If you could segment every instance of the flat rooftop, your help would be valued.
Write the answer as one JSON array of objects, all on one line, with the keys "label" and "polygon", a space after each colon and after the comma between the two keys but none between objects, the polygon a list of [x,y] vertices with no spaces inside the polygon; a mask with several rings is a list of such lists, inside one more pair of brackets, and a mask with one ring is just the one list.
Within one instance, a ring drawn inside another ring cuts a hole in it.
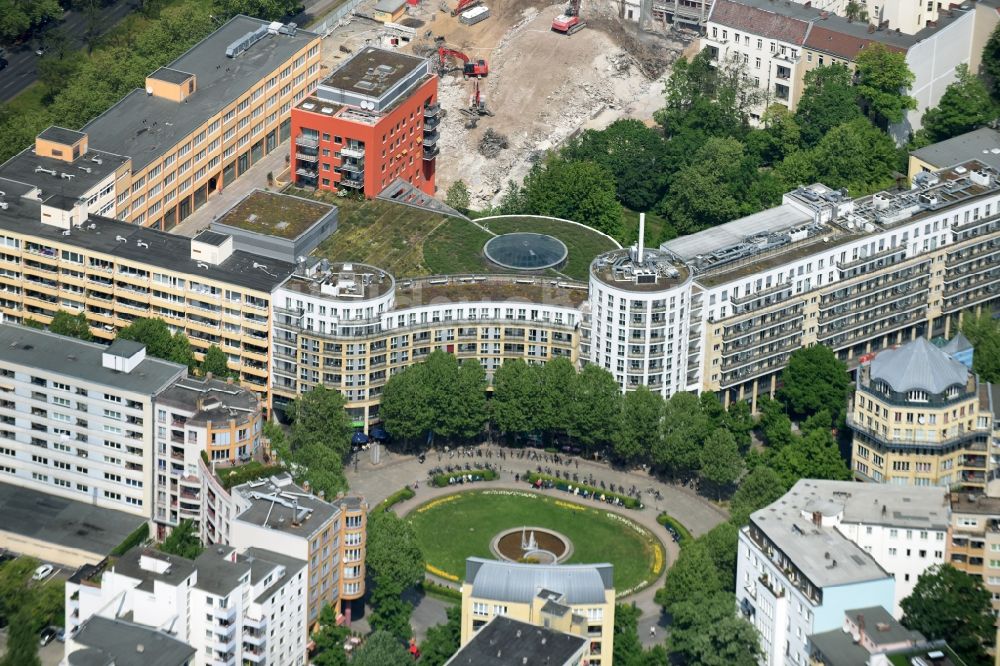
[{"label": "flat rooftop", "polygon": [[950,494],[950,500],[951,510],[953,514],[971,514],[993,516],[1000,517],[1000,497],[992,497],[980,494],[955,492]]},{"label": "flat rooftop", "polygon": [[225,557],[233,550],[224,546],[209,546],[194,560],[193,565],[198,573],[196,588],[217,596],[224,596],[237,589],[242,578],[251,573],[251,563],[245,558],[238,558],[234,563]]},{"label": "flat rooftop", "polygon": [[387,272],[374,266],[357,262],[333,262],[324,268],[322,262],[319,270],[312,276],[296,274],[283,285],[284,289],[314,297],[319,297],[349,305],[353,303],[360,304],[364,301],[382,296],[392,290],[395,284],[394,278]]},{"label": "flat rooftop", "polygon": [[929,145],[911,152],[911,155],[936,167],[941,168],[953,167],[974,159],[979,161],[994,169],[1000,170],[1000,131],[988,127],[984,127],[940,142]]},{"label": "flat rooftop", "polygon": [[7,210],[0,210],[0,229],[35,237],[41,242],[48,241],[61,245],[77,246],[87,251],[100,253],[186,275],[195,280],[202,279],[226,282],[262,292],[269,292],[288,277],[296,267],[292,264],[269,258],[263,261],[260,256],[237,250],[223,262],[217,265],[199,266],[199,261],[191,259],[191,238],[181,236],[104,217],[90,216],[84,224],[65,236],[61,228],[41,223],[41,203],[33,199],[12,196],[6,181],[0,180],[0,188],[9,194],[4,200],[9,204]]},{"label": "flat rooftop", "polygon": [[250,506],[235,517],[240,521],[306,538],[324,527],[340,511],[336,507],[306,491],[292,482],[289,475],[283,474],[258,481],[254,481],[232,488],[231,493],[239,494]]},{"label": "flat rooftop", "polygon": [[72,640],[86,648],[67,655],[68,666],[102,666],[112,663],[116,666],[181,666],[193,661],[196,651],[192,646],[157,630],[117,619],[109,619],[95,614],[83,624]]},{"label": "flat rooftop", "polygon": [[396,309],[439,303],[472,303],[486,301],[515,304],[520,303],[547,304],[577,309],[588,297],[587,287],[585,283],[535,276],[491,276],[451,276],[401,280],[396,287]]},{"label": "flat rooftop", "polygon": [[321,86],[377,98],[381,96],[407,77],[415,68],[425,66],[426,59],[372,46],[366,46],[358,51],[354,56],[332,71],[328,77],[321,82]]},{"label": "flat rooftop", "polygon": [[291,240],[296,239],[336,208],[332,205],[295,196],[271,192],[258,189],[246,196],[212,223],[213,227],[223,225],[265,235]]},{"label": "flat rooftop", "polygon": [[[194,561],[183,557],[168,554],[154,549],[139,546],[129,550],[112,564],[112,568],[115,573],[140,581],[138,590],[152,592],[156,583],[160,583],[175,587],[180,586],[197,571]],[[161,573],[141,566],[142,557],[148,557],[169,563],[168,567]]]},{"label": "flat rooftop", "polygon": [[616,289],[638,292],[656,292],[671,289],[685,283],[690,275],[688,267],[682,262],[676,261],[671,254],[653,248],[644,250],[643,262],[639,264],[630,249],[614,250],[601,255],[592,262],[590,269],[591,274],[601,282]]},{"label": "flat rooftop", "polygon": [[108,554],[146,521],[143,517],[62,498],[35,490],[0,482],[0,515],[4,516],[0,530],[13,533],[22,537],[97,554]]},{"label": "flat rooftop", "polygon": [[[0,166],[0,178],[35,186],[40,190],[42,200],[51,195],[62,195],[76,201],[92,190],[128,161],[126,157],[98,150],[90,149],[71,162],[37,155],[32,145],[9,159]],[[48,128],[68,132],[59,128]]]},{"label": "flat rooftop", "polygon": [[526,664],[550,664],[554,666],[562,666],[581,653],[589,641],[586,637],[568,634],[501,616],[496,616],[474,634],[471,640],[446,662],[444,666],[522,666]]},{"label": "flat rooftop", "polygon": [[133,172],[139,172],[146,166],[164,155],[201,125],[260,82],[279,70],[298,52],[319,36],[301,29],[294,35],[280,34],[268,35],[234,58],[226,57],[227,47],[257,29],[268,26],[269,22],[240,15],[233,18],[165,68],[196,76],[196,91],[181,103],[149,95],[142,89],[136,89],[107,111],[84,126],[91,146],[133,158]]},{"label": "flat rooftop", "polygon": [[[842,523],[886,526],[905,529],[946,530],[948,526],[947,489],[938,487],[905,487],[882,484],[862,484],[846,481],[804,479],[799,481],[782,498],[751,515],[751,524],[759,529],[818,587],[834,586],[889,577],[888,573],[866,552],[840,533],[835,525]],[[810,518],[817,513],[832,525],[818,526]]]},{"label": "flat rooftop", "polygon": [[184,377],[174,382],[158,396],[156,403],[193,413],[186,422],[190,425],[203,425],[210,421],[218,422],[231,419],[242,420],[259,413],[260,405],[258,398],[252,391],[219,379]]},{"label": "flat rooftop", "polygon": [[87,342],[73,338],[23,326],[3,323],[0,327],[0,362],[43,371],[115,389],[143,395],[152,395],[186,373],[187,369],[182,365],[147,356],[131,372],[126,373],[104,367],[102,358],[108,347],[99,343]]},{"label": "flat rooftop", "polygon": [[691,261],[700,255],[705,256],[721,249],[727,248],[742,242],[746,237],[760,234],[780,232],[811,221],[812,217],[795,205],[784,204],[714,227],[662,243],[661,248],[670,251],[684,261]]}]

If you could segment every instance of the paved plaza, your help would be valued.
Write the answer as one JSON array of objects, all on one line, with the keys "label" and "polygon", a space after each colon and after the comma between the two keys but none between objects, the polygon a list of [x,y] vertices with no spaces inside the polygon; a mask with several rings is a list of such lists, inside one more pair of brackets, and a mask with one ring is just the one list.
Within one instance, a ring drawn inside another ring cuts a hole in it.
[{"label": "paved plaza", "polygon": [[[680,550],[655,518],[663,510],[687,527],[693,535],[700,536],[728,518],[727,513],[690,489],[660,482],[643,471],[620,471],[602,463],[575,459],[572,465],[559,465],[525,458],[474,457],[454,456],[443,453],[439,462],[437,452],[430,452],[422,465],[415,456],[391,453],[382,450],[378,464],[372,462],[370,452],[362,453],[356,466],[350,464],[346,471],[352,493],[362,495],[374,506],[404,486],[417,484],[415,498],[395,505],[394,510],[400,515],[404,515],[417,506],[435,498],[465,489],[498,488],[527,489],[527,484],[515,481],[515,476],[535,471],[539,465],[578,473],[582,477],[593,475],[595,480],[630,488],[634,486],[642,491],[645,508],[634,510],[602,504],[610,510],[617,511],[641,524],[662,540],[666,548],[668,567]],[[478,482],[469,486],[436,488],[426,484],[429,470],[435,467],[460,464],[466,464],[487,463],[500,470],[500,478],[490,482]],[[621,601],[635,604],[642,612],[639,623],[639,637],[645,645],[649,646],[663,641],[666,634],[660,607],[654,600],[655,591],[662,586],[662,577],[638,593]],[[414,613],[414,624],[419,637],[426,633],[426,621],[443,617],[440,602],[425,597],[419,613]],[[562,495],[563,491],[551,489],[538,492]],[[655,637],[649,636],[652,625],[658,626]],[[661,499],[656,500],[649,489],[660,492]],[[574,501],[585,503],[593,502],[575,496]]]}]

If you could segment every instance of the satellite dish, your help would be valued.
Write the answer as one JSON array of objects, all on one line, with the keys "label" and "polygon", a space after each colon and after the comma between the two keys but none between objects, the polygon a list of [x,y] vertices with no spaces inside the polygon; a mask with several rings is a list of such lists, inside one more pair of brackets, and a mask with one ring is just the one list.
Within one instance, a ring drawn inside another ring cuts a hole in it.
[{"label": "satellite dish", "polygon": [[918,422],[918,424],[923,425],[925,422],[925,416],[921,415],[919,415],[917,420]]},{"label": "satellite dish", "polygon": [[153,88],[150,86],[146,86],[146,91],[147,95],[152,95],[153,93]]}]

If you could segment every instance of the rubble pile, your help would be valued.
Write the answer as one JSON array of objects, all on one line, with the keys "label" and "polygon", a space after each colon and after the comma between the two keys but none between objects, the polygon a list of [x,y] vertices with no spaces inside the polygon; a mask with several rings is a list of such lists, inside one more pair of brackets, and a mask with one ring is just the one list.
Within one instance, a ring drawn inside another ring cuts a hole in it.
[{"label": "rubble pile", "polygon": [[498,133],[492,128],[487,128],[479,142],[478,150],[480,154],[489,159],[495,158],[503,150],[508,149],[508,139],[506,135]]}]

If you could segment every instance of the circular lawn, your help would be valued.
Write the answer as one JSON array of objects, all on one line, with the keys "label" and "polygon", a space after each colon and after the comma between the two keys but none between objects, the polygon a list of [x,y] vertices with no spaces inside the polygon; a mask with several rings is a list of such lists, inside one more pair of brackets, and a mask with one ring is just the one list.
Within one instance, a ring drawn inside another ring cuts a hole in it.
[{"label": "circular lawn", "polygon": [[435,499],[415,508],[405,518],[413,527],[431,573],[453,581],[460,581],[464,576],[466,558],[472,556],[494,559],[489,544],[498,533],[524,526],[537,526],[551,529],[564,535],[572,541],[574,551],[566,563],[596,563],[609,562],[614,565],[614,584],[619,597],[633,593],[655,581],[661,574],[665,565],[665,552],[662,543],[649,531],[624,515],[606,510],[602,505],[580,504],[558,496],[513,490],[491,489],[492,490],[460,492]]}]

